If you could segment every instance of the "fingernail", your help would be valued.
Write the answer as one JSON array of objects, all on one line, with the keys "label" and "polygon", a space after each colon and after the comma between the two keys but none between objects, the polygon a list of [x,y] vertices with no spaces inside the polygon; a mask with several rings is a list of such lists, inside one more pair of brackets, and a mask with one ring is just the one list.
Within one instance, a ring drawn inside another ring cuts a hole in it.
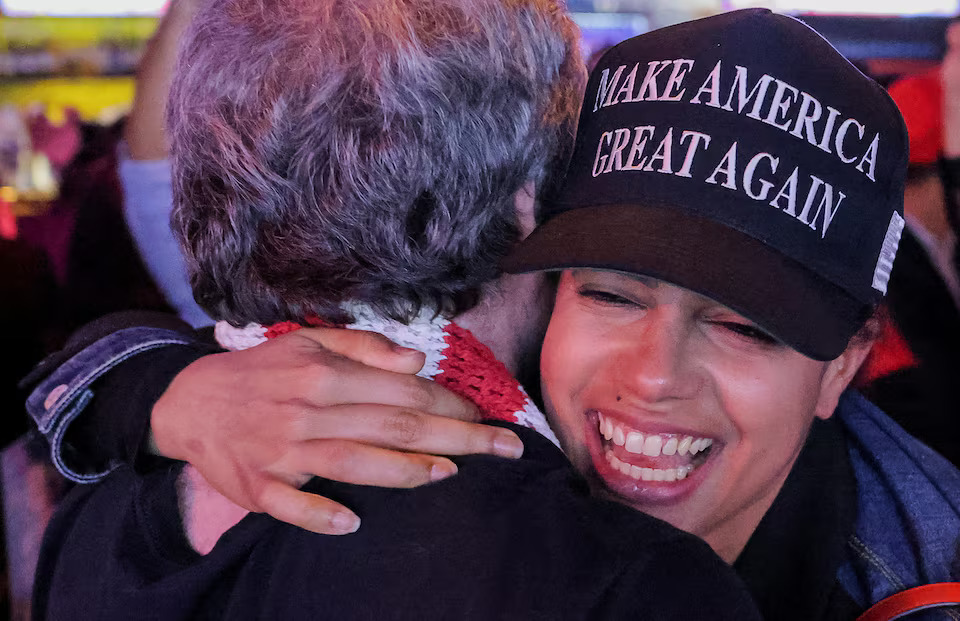
[{"label": "fingernail", "polygon": [[430,473],[430,477],[432,482],[443,480],[457,474],[458,470],[457,466],[451,462],[440,462],[432,465]]},{"label": "fingernail", "polygon": [[402,346],[397,344],[393,344],[392,348],[394,352],[400,354],[407,355],[415,353],[420,353],[419,350]]},{"label": "fingernail", "polygon": [[360,518],[351,512],[338,512],[332,516],[330,522],[333,529],[339,534],[349,534],[357,531],[360,525]]},{"label": "fingernail", "polygon": [[500,456],[512,458],[518,458],[522,456],[524,449],[523,443],[517,436],[510,432],[501,432],[494,438],[493,447],[496,454]]}]

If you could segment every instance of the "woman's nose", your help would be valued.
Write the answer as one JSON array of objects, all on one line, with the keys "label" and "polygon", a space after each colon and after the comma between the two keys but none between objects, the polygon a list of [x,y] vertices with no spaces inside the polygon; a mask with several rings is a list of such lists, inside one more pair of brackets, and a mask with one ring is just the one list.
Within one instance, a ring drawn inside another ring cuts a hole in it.
[{"label": "woman's nose", "polygon": [[651,309],[637,325],[630,327],[628,338],[614,362],[617,366],[615,374],[619,381],[623,397],[628,397],[644,404],[654,404],[667,400],[688,398],[698,389],[694,362],[691,358],[692,353],[690,329],[682,319],[665,309]]}]

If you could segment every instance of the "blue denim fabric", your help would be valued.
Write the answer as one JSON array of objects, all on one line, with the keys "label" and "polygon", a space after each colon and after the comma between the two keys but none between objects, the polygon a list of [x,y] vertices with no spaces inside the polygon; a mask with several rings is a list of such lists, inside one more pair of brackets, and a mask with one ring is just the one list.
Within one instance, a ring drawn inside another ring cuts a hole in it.
[{"label": "blue denim fabric", "polygon": [[[848,592],[862,605],[866,606],[907,588],[936,582],[957,581],[960,577],[960,471],[944,458],[908,434],[878,408],[858,394],[848,390],[835,413],[847,433],[849,452],[858,488],[858,520],[855,534],[848,543],[850,562],[840,569],[838,578]],[[909,619],[960,619],[955,610],[941,609],[928,611]]]},{"label": "blue denim fabric", "polygon": [[58,471],[70,480],[80,483],[91,483],[99,480],[120,464],[114,464],[107,471],[85,474],[76,472],[67,465],[63,457],[63,439],[70,424],[83,410],[94,396],[91,386],[97,379],[122,362],[145,351],[171,345],[192,343],[191,339],[182,333],[165,329],[139,327],[120,330],[95,342],[58,367],[54,372],[35,388],[27,400],[26,407],[40,431],[48,440],[51,450],[51,458]]}]

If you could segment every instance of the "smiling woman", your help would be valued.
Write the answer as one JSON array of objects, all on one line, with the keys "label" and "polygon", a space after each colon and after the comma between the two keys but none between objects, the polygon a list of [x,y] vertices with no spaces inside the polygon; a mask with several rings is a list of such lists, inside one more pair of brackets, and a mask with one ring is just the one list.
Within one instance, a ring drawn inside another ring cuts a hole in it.
[{"label": "smiling woman", "polygon": [[[671,27],[619,44],[602,57],[590,78],[575,150],[561,191],[544,208],[547,220],[504,262],[507,272],[562,270],[553,313],[541,354],[541,381],[550,421],[571,461],[599,495],[616,500],[701,537],[741,574],[768,619],[853,619],[869,605],[909,586],[954,579],[960,523],[960,473],[847,387],[870,349],[876,328],[872,316],[885,291],[903,226],[902,204],[907,148],[902,119],[888,96],[803,23],[762,10],[746,10]],[[823,136],[855,131],[869,146],[869,165],[861,166],[825,139],[810,140],[773,122],[786,107],[785,91],[803,92],[799,129],[821,121]],[[621,96],[613,86],[629,67],[647,67],[651,83],[664,59],[684,59],[670,96]],[[706,105],[681,87],[721,81],[721,67],[735,69],[740,106]],[[774,187],[750,185],[759,161],[792,173],[769,205],[758,202]],[[667,138],[645,144],[659,127]],[[610,157],[602,167],[597,145]]]},{"label": "smiling woman", "polygon": [[701,295],[657,280],[598,270],[567,270],[561,279],[554,312],[542,351],[542,383],[554,426],[574,463],[608,493],[638,509],[702,537],[728,562],[734,562],[778,493],[804,443],[814,418],[830,418],[846,385],[868,349],[870,342],[858,341],[849,352],[830,362],[817,362],[779,342],[744,317]]}]

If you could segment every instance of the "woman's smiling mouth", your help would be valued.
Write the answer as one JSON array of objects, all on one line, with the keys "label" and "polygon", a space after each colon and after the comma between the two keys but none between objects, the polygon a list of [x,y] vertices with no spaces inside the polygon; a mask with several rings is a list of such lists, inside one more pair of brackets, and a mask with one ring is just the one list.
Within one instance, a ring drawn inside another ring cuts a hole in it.
[{"label": "woman's smiling mouth", "polygon": [[[716,444],[713,438],[680,433],[645,432],[628,425],[621,420],[594,410],[587,410],[588,418],[597,431],[596,442],[589,442],[600,450],[594,453],[594,466],[603,480],[613,491],[631,496],[658,487],[655,495],[661,496],[667,487],[677,487],[708,460]],[[617,475],[630,478],[626,482]]]}]

